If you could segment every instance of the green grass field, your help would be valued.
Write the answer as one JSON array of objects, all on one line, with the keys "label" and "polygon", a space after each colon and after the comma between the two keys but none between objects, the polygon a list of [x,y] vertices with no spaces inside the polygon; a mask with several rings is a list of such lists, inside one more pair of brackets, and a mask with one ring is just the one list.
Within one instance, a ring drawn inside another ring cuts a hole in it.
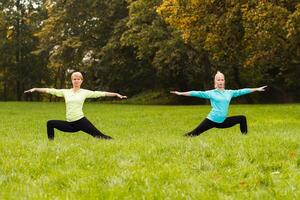
[{"label": "green grass field", "polygon": [[181,135],[196,127],[209,111],[210,106],[145,106],[86,103],[84,110],[86,117],[105,133],[115,138],[113,141],[97,140],[82,132],[72,133],[55,132],[55,140],[51,142],[46,138],[46,120],[51,119],[64,119],[65,110],[64,103],[34,103],[0,102],[0,199],[171,199],[300,199],[300,105],[232,105],[230,109],[230,115],[243,114],[247,115],[249,134],[245,136],[240,134],[238,126],[228,129],[213,129],[195,138],[186,138]]}]

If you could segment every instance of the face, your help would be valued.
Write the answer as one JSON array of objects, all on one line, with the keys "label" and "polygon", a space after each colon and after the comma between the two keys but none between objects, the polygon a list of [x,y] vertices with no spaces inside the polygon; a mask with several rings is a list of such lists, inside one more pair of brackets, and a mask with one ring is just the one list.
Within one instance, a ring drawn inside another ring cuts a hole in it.
[{"label": "face", "polygon": [[73,86],[74,87],[78,88],[79,86],[79,89],[83,81],[80,75],[78,75],[74,74],[74,76],[73,74],[71,78]]},{"label": "face", "polygon": [[218,73],[215,77],[215,88],[220,89],[224,89],[225,87],[225,78],[223,74],[222,73]]}]

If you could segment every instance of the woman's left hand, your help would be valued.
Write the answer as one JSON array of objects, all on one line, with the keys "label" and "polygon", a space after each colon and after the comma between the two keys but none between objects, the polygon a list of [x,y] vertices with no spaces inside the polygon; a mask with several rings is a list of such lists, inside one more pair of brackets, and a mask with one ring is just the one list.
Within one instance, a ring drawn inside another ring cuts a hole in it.
[{"label": "woman's left hand", "polygon": [[117,97],[121,99],[126,99],[128,97],[126,96],[122,96],[124,95],[117,94]]},{"label": "woman's left hand", "polygon": [[255,90],[261,92],[266,90],[264,89],[268,86],[263,86],[258,88]]}]

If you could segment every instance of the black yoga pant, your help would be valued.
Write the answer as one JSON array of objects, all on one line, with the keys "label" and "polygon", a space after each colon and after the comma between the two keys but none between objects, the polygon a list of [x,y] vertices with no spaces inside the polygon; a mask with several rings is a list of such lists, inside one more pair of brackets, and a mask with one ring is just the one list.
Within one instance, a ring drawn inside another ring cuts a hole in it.
[{"label": "black yoga pant", "polygon": [[48,138],[50,139],[54,139],[54,128],[55,128],[61,131],[68,132],[74,132],[81,131],[85,132],[94,137],[98,138],[107,139],[111,139],[111,137],[106,135],[105,135],[98,130],[87,118],[84,117],[76,121],[71,122],[60,120],[49,120],[47,123],[47,130]]},{"label": "black yoga pant", "polygon": [[186,136],[197,136],[206,131],[212,128],[228,128],[233,126],[237,124],[240,124],[240,130],[242,134],[247,134],[247,121],[245,116],[241,115],[237,116],[227,117],[224,122],[220,123],[217,123],[210,120],[206,118],[202,121],[200,125],[199,125],[192,131],[186,134]]}]

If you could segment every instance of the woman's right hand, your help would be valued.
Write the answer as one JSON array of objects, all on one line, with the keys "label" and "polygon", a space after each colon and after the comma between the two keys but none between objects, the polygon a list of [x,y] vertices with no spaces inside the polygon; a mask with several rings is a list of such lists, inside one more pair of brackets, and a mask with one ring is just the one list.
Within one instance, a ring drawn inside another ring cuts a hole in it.
[{"label": "woman's right hand", "polygon": [[178,95],[180,95],[180,92],[176,91],[170,91],[170,93]]},{"label": "woman's right hand", "polygon": [[25,93],[30,93],[35,92],[35,88],[30,89],[23,92]]}]

